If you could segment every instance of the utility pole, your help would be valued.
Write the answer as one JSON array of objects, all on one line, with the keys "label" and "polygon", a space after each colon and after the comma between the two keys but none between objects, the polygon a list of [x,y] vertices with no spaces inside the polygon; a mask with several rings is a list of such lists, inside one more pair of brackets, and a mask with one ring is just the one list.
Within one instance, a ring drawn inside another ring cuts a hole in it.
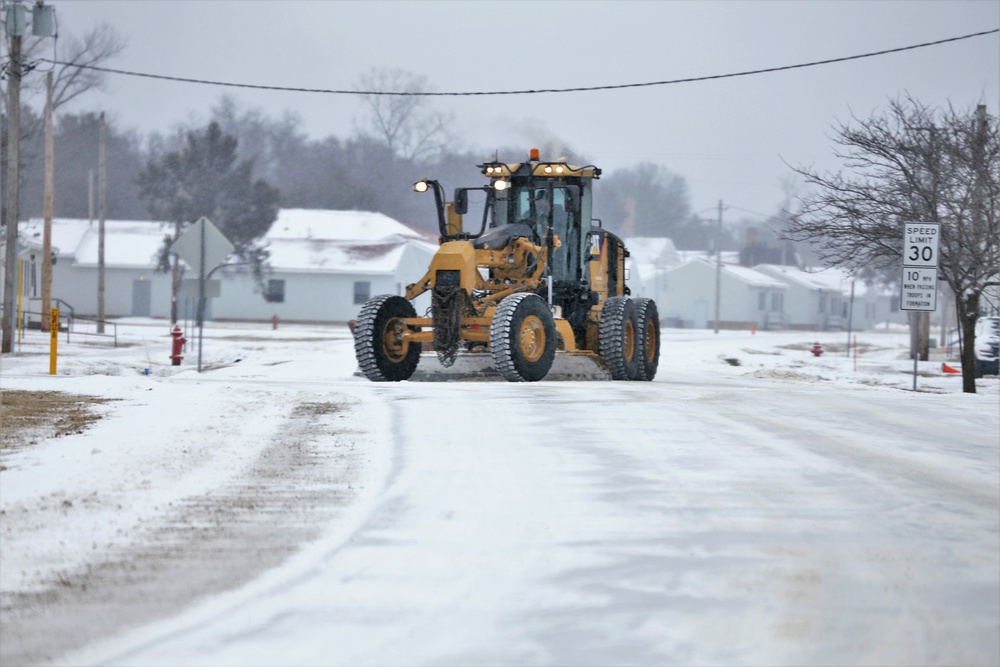
[{"label": "utility pole", "polygon": [[722,229],[723,202],[720,198],[718,205],[718,219],[716,243],[716,268],[715,301],[715,319],[714,334],[719,333],[721,294],[721,268],[722,264],[721,255]]},{"label": "utility pole", "polygon": [[[178,320],[178,302],[182,280],[182,275],[179,256],[175,253],[173,257],[171,291],[171,302],[170,313],[171,325],[176,325]],[[183,161],[185,145],[185,139],[183,130],[178,130],[178,153]],[[182,220],[176,219],[174,225],[174,243],[180,238],[182,230]],[[179,197],[184,193],[184,188],[183,183],[179,181],[177,184],[177,193]]]},{"label": "utility pole", "polygon": [[97,302],[98,310],[97,317],[98,321],[97,328],[97,333],[104,333],[105,307],[105,226],[106,204],[106,168],[105,149],[106,137],[105,114],[101,111],[100,118],[99,134],[98,195],[98,216],[99,220],[98,239],[98,289]]},{"label": "utility pole", "polygon": [[[8,95],[7,109],[8,115],[7,182],[5,253],[2,320],[0,324],[2,339],[1,353],[10,353],[12,349],[18,257],[19,185],[20,91],[23,73],[22,64],[22,38],[27,26],[27,8],[18,1],[6,4],[3,20],[6,34],[9,38]],[[31,10],[32,34],[37,37],[50,37],[55,35],[54,7],[44,5],[43,0],[37,0]],[[46,318],[43,312],[42,321]]]},{"label": "utility pole", "polygon": [[22,37],[16,29],[10,36],[8,79],[8,104],[7,188],[5,268],[4,275],[2,326],[2,353],[10,353],[12,349],[17,258],[19,210],[18,206],[19,194],[18,190],[19,182],[20,88],[22,75],[21,48]]},{"label": "utility pole", "polygon": [[41,330],[45,332],[49,331],[49,318],[44,315],[50,312],[52,293],[52,251],[51,246],[53,207],[54,167],[54,149],[52,107],[53,85],[53,76],[50,70],[46,76],[46,83],[47,93],[45,111],[45,161],[44,204],[43,208],[44,222],[42,260]]},{"label": "utility pole", "polygon": [[92,168],[88,172],[88,216],[89,226],[93,226],[94,214],[94,173]]}]

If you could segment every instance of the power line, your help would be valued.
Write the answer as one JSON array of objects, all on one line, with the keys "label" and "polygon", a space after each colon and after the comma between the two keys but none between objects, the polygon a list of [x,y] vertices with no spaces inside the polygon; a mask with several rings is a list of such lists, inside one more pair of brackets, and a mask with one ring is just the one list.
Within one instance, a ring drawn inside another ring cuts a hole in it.
[{"label": "power line", "polygon": [[761,213],[747,209],[742,208],[732,205],[727,205],[727,208],[731,208],[742,212],[751,214],[765,218],[769,218],[774,217],[772,213],[771,215]]},{"label": "power line", "polygon": [[587,92],[670,85],[731,78],[806,68],[886,55],[964,40],[1000,32],[1000,28],[918,44],[862,54],[797,64],[722,74],[649,82],[581,87],[532,89],[497,91],[445,92],[427,92],[367,91],[276,86],[227,82],[162,75],[116,69],[92,65],[45,59],[40,60],[56,65],[62,65],[114,74],[159,80],[248,89],[344,95],[400,96],[447,97],[472,96],[522,95],[552,93]]}]

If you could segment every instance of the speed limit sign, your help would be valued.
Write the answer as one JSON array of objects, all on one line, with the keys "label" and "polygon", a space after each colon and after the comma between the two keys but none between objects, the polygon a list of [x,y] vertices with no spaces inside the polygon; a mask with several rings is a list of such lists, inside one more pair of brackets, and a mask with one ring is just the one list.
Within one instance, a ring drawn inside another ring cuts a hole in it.
[{"label": "speed limit sign", "polygon": [[904,229],[903,267],[938,268],[938,254],[940,231],[940,223],[906,223]]},{"label": "speed limit sign", "polygon": [[903,244],[903,252],[900,309],[906,311],[936,311],[938,255],[940,231],[940,223],[906,223],[904,227]]}]

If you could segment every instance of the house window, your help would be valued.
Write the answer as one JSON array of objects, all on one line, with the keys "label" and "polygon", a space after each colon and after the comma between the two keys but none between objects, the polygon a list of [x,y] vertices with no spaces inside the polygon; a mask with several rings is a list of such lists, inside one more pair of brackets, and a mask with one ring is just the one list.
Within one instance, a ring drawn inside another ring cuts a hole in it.
[{"label": "house window", "polygon": [[783,312],[783,294],[779,292],[776,292],[771,294],[771,312]]},{"label": "house window", "polygon": [[370,298],[371,292],[371,283],[368,281],[354,281],[354,304],[357,305],[364,304]]},{"label": "house window", "polygon": [[285,296],[285,281],[282,279],[269,279],[267,289],[265,296],[266,302],[279,303],[283,303]]},{"label": "house window", "polygon": [[766,309],[766,292],[761,291],[758,295],[758,309],[762,311]]}]

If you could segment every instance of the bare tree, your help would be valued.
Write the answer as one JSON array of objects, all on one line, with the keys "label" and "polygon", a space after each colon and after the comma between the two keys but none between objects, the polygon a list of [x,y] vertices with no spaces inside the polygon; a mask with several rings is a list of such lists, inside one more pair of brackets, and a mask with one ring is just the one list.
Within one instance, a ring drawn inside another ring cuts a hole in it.
[{"label": "bare tree", "polygon": [[[51,38],[27,38],[23,47],[21,60],[25,70],[21,86],[22,107],[33,106],[32,99],[41,97],[45,91],[44,76],[31,76],[28,72],[42,70],[44,61],[57,60],[64,64],[45,64],[53,68],[53,113],[89,91],[103,89],[106,81],[105,73],[85,68],[104,63],[120,54],[128,44],[110,24],[97,24],[81,38],[68,35],[60,38],[58,43]],[[43,117],[37,113],[27,113],[21,115],[20,134],[22,145],[28,146],[32,137],[41,132]],[[0,94],[5,122],[7,115],[7,77],[0,79]],[[19,172],[23,180],[25,172],[25,165],[38,157],[22,150],[19,161],[21,168]],[[6,175],[6,143],[8,138],[5,123],[2,135],[2,153],[3,171]],[[6,202],[6,177],[4,180],[4,202]],[[40,103],[33,103],[43,107],[45,101],[43,97]],[[57,48],[58,54],[51,53],[52,48]],[[4,221],[6,221],[6,208],[4,208]]]},{"label": "bare tree", "polygon": [[401,69],[379,69],[375,68],[361,76],[356,86],[357,91],[366,93],[362,97],[369,111],[362,132],[385,144],[391,152],[405,159],[427,159],[440,154],[447,145],[449,137],[448,128],[451,117],[428,108],[428,98],[419,94],[428,91],[427,78]]},{"label": "bare tree", "polygon": [[822,173],[806,168],[795,169],[814,190],[800,200],[800,210],[792,216],[786,231],[787,238],[811,242],[825,263],[852,269],[867,267],[883,268],[901,264],[902,226],[908,222],[935,222],[941,224],[939,275],[955,295],[962,345],[963,391],[975,394],[975,326],[984,289],[1000,284],[1000,129],[997,116],[988,116],[984,105],[968,110],[929,107],[912,98],[907,97],[891,102],[887,111],[864,120],[854,118],[855,128],[842,123],[834,128],[835,155],[843,161],[848,172]]},{"label": "bare tree", "polygon": [[[99,23],[79,38],[72,35],[61,36],[57,43],[51,38],[26,38],[22,56],[26,70],[53,68],[53,111],[57,110],[82,95],[93,90],[103,90],[106,83],[106,73],[87,68],[100,65],[117,56],[127,47],[127,41],[108,23]],[[44,76],[25,76],[22,82],[22,99],[26,104],[34,97],[40,96],[45,91]],[[58,53],[51,52],[55,44]],[[50,60],[55,60],[62,64],[52,64]],[[6,80],[2,83],[5,92]]]}]

